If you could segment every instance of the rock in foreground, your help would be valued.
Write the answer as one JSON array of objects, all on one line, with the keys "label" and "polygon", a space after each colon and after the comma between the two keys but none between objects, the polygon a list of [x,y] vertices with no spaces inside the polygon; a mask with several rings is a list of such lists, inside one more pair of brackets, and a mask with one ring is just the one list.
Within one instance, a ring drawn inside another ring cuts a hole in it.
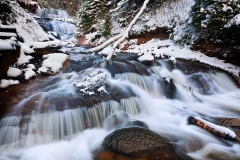
[{"label": "rock in foreground", "polygon": [[139,159],[137,158],[146,159],[171,160],[171,159],[178,160],[182,160],[182,158],[178,156],[163,138],[157,134],[145,128],[132,127],[130,128],[125,128],[117,130],[112,133],[105,138],[103,142],[103,146],[105,150],[102,151],[98,153],[96,158],[94,159],[100,160],[104,160],[102,159],[108,160],[112,159],[114,156],[114,159],[118,159],[120,158],[115,158],[120,156],[121,158],[120,159]]}]

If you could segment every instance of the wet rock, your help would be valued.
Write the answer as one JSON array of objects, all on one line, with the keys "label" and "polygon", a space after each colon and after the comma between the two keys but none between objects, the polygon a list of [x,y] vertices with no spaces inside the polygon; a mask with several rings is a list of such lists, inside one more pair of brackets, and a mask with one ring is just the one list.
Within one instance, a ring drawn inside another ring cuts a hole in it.
[{"label": "wet rock", "polygon": [[170,79],[169,83],[167,83],[165,87],[166,87],[165,90],[166,98],[173,99],[174,99],[176,95],[176,91],[177,89],[172,79]]},{"label": "wet rock", "polygon": [[130,119],[129,120],[129,115],[125,112],[119,112],[114,114],[110,116],[109,116],[105,122],[104,126],[108,129],[113,129],[125,127],[131,127],[135,126],[136,127],[140,127],[148,129],[148,128],[147,124],[141,121]]},{"label": "wet rock", "polygon": [[226,118],[228,119],[223,119],[222,122],[223,127],[224,126],[239,127],[240,127],[240,119],[236,118]]},{"label": "wet rock", "polygon": [[[117,130],[112,133],[105,138],[103,144],[104,149],[114,152],[126,155],[128,157],[132,157],[132,159],[136,158],[151,159],[155,159],[168,160],[172,159],[176,160],[179,159],[183,159],[174,153],[174,152],[168,144],[162,137],[155,133],[147,129],[134,127],[130,127],[132,128],[125,128]],[[97,156],[96,160],[97,159],[103,159],[100,152]]]}]

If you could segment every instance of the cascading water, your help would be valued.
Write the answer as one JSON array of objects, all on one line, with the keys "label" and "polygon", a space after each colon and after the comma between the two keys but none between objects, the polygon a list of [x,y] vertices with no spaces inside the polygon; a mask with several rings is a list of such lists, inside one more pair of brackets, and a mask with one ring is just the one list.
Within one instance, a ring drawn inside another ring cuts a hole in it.
[{"label": "cascading water", "polygon": [[[115,129],[110,127],[106,123],[109,117],[120,112],[126,112],[131,118],[145,122],[151,130],[159,134],[173,144],[179,152],[189,155],[194,159],[208,160],[223,159],[229,160],[240,159],[240,145],[234,142],[221,139],[198,127],[188,124],[187,120],[189,116],[198,116],[210,121],[214,121],[219,118],[240,118],[240,90],[229,75],[223,72],[208,66],[189,61],[179,60],[175,64],[168,60],[164,59],[160,59],[155,61],[153,66],[146,66],[133,60],[119,59],[113,59],[111,64],[100,61],[101,57],[97,55],[77,54],[72,54],[70,57],[70,65],[66,71],[60,74],[50,77],[45,80],[39,81],[37,86],[33,86],[28,90],[27,97],[14,107],[0,123],[0,159],[22,159],[26,160],[39,159],[50,159],[71,160],[76,159],[85,160],[92,159],[95,150],[99,148],[105,136]],[[105,87],[105,90],[99,91],[100,86]]]},{"label": "cascading water", "polygon": [[37,9],[36,14],[38,16],[42,18],[63,18],[67,19],[69,18],[69,14],[65,11],[64,10],[52,9]]},{"label": "cascading water", "polygon": [[41,18],[42,19],[36,19],[42,28],[46,31],[51,31],[56,32],[61,40],[64,41],[73,37],[73,32],[75,31],[76,27],[74,20],[71,20],[67,12],[63,10],[51,9],[37,9],[36,14],[37,16]]}]

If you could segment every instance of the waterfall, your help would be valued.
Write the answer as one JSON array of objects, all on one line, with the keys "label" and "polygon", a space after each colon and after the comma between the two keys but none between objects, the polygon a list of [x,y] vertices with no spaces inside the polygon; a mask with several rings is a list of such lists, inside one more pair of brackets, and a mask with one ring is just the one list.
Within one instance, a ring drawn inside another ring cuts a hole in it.
[{"label": "waterfall", "polygon": [[69,18],[69,14],[64,10],[52,9],[37,9],[36,14],[38,16],[42,18],[53,18],[51,19],[56,18],[65,18],[65,19]]},{"label": "waterfall", "polygon": [[144,111],[144,106],[141,105],[141,101],[138,97],[134,97],[127,99],[122,99],[120,103],[113,101],[102,102],[97,104],[90,108],[83,107],[75,109],[60,111],[56,111],[48,113],[36,114],[38,113],[32,113],[32,115],[20,116],[21,117],[12,116],[4,118],[0,121],[0,135],[1,133],[0,142],[0,146],[6,147],[6,145],[18,147],[28,147],[32,145],[73,138],[76,134],[88,128],[103,127],[104,120],[111,115],[120,111],[123,111],[127,113],[131,116],[136,115]]},{"label": "waterfall", "polygon": [[41,17],[41,19],[36,19],[42,28],[46,31],[52,31],[56,32],[62,41],[64,41],[73,37],[73,34],[76,28],[75,21],[70,18],[68,14],[65,10],[49,9],[37,9],[36,14],[39,17]]},{"label": "waterfall", "polygon": [[[233,80],[233,78],[223,71],[204,65],[198,63],[179,60],[174,64],[170,61],[165,59],[156,61],[153,66],[146,66],[133,60],[129,61],[120,58],[114,59],[109,64],[102,61],[94,63],[95,60],[100,60],[101,56],[92,54],[91,55],[70,53],[70,60],[72,64],[67,71],[47,78],[43,80],[39,80],[27,90],[25,98],[12,108],[7,116],[1,119],[0,124],[0,159],[4,159],[11,160],[13,156],[22,159],[31,160],[37,155],[42,159],[76,159],[91,160],[94,155],[95,151],[99,149],[104,138],[108,134],[118,127],[127,127],[113,122],[106,123],[111,120],[112,116],[121,114],[129,116],[129,119],[143,122],[153,131],[165,138],[169,143],[173,144],[180,153],[188,155],[194,159],[211,159],[211,154],[218,160],[220,155],[226,156],[230,159],[240,159],[239,153],[240,147],[238,143],[223,140],[200,128],[189,124],[187,120],[189,116],[198,116],[206,120],[216,123],[220,123],[219,119],[240,117],[240,90]],[[99,91],[101,85],[105,90]],[[97,77],[103,74],[105,78]],[[82,51],[78,47],[76,51]],[[89,96],[89,92],[94,93]]]}]

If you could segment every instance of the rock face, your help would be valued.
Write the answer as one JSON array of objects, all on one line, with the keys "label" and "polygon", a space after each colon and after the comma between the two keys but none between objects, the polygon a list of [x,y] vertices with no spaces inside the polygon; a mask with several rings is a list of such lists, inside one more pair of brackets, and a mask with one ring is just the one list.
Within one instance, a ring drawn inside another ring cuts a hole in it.
[{"label": "rock face", "polygon": [[[109,150],[114,152],[118,154],[118,153],[129,157],[133,157],[131,159],[139,158],[148,159],[170,160],[171,159],[177,160],[182,158],[177,155],[176,154],[162,137],[155,133],[147,129],[134,127],[130,127],[132,128],[126,128],[120,129],[115,131],[109,135],[104,139],[103,144],[104,149]],[[103,156],[103,152],[100,152],[95,159],[105,159]],[[127,159],[129,158],[124,158]]]},{"label": "rock face", "polygon": [[225,126],[238,127],[240,127],[240,119],[236,118],[230,118],[222,120],[222,125]]}]

